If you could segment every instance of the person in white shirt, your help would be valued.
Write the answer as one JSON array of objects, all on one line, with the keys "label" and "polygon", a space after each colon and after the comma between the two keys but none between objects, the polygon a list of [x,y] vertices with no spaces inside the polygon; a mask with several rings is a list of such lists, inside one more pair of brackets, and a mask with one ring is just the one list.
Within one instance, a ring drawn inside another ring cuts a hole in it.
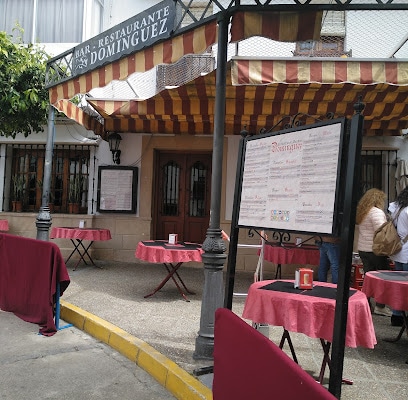
[{"label": "person in white shirt", "polygon": [[[384,211],[386,196],[385,192],[375,188],[371,188],[362,197],[357,205],[356,218],[359,233],[357,247],[359,254],[363,264],[364,273],[377,270],[385,270],[389,269],[389,260],[387,256],[378,256],[373,253],[373,239],[374,233],[387,219]],[[377,303],[374,308],[374,313],[379,315],[392,316],[391,310],[383,304]]]},{"label": "person in white shirt", "polygon": [[[400,213],[394,222],[397,228],[397,231],[403,243],[402,249],[390,258],[395,262],[395,270],[399,270],[408,271],[408,241],[406,241],[408,234],[408,186],[406,188],[402,190],[395,201],[389,204],[388,209],[393,219],[396,216],[399,210],[402,209]],[[391,318],[391,324],[394,326],[403,326],[403,319],[402,312],[398,310],[393,310],[393,314]]]}]

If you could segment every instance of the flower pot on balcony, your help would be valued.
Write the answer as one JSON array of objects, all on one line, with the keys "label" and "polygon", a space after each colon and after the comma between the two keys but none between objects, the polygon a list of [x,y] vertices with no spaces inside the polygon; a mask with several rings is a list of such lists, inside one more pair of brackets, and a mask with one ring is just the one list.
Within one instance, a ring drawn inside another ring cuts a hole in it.
[{"label": "flower pot on balcony", "polygon": [[80,204],[78,203],[68,203],[68,212],[71,214],[78,214],[80,209]]},{"label": "flower pot on balcony", "polygon": [[12,211],[15,212],[22,212],[22,201],[12,201]]}]

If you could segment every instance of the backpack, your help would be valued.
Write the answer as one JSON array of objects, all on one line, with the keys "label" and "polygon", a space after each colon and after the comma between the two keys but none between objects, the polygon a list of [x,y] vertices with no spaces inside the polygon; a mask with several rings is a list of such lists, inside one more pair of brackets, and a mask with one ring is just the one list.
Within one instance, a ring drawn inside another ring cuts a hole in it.
[{"label": "backpack", "polygon": [[374,232],[373,241],[373,253],[378,256],[391,256],[397,253],[401,250],[403,245],[407,239],[407,237],[402,240],[399,236],[396,228],[394,222],[398,217],[401,211],[401,208],[394,218],[389,220],[384,223]]}]

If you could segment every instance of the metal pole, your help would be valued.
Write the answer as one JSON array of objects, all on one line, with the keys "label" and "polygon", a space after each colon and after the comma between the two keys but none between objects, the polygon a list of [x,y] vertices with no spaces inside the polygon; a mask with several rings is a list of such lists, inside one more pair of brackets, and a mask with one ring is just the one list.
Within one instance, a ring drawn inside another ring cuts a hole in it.
[{"label": "metal pole", "polygon": [[51,104],[49,107],[48,122],[48,131],[45,155],[45,159],[42,195],[42,203],[36,220],[37,232],[37,239],[47,241],[49,240],[49,231],[52,219],[50,214],[50,210],[48,206],[52,172],[52,163],[55,132],[55,124],[54,120],[55,112],[54,108]]},{"label": "metal pole", "polygon": [[203,247],[204,252],[202,256],[204,267],[204,284],[199,333],[195,345],[194,359],[213,359],[215,311],[223,306],[223,268],[226,258],[226,247],[221,237],[220,218],[220,210],[222,183],[223,145],[224,137],[226,82],[227,51],[228,37],[229,15],[224,13],[218,19],[218,46],[216,80],[216,91],[214,121],[213,156],[212,163],[211,202],[210,221]]},{"label": "metal pole", "polygon": [[239,210],[241,200],[242,186],[242,181],[244,158],[246,139],[249,133],[245,129],[241,131],[241,138],[239,147],[237,164],[236,181],[234,195],[234,202],[232,214],[230,238],[226,277],[224,307],[231,310],[232,308],[233,294],[235,281],[236,259],[237,254],[239,230],[238,226]]},{"label": "metal pole", "polygon": [[[336,299],[335,317],[333,333],[333,342],[331,356],[331,364],[329,382],[329,391],[340,400],[344,359],[344,355],[348,308],[349,292],[354,235],[355,218],[359,192],[362,140],[363,124],[364,118],[361,113],[364,109],[364,105],[361,101],[353,106],[357,113],[351,118],[350,135],[347,156],[347,168],[343,207],[343,221],[341,229],[341,249],[338,288]],[[346,162],[344,156],[342,162]]]}]

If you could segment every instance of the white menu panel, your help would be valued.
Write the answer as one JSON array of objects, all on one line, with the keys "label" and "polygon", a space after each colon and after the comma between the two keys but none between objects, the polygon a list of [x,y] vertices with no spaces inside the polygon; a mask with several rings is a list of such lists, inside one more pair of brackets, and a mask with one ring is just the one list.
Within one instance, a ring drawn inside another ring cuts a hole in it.
[{"label": "white menu panel", "polygon": [[300,130],[295,130],[269,136],[249,138],[246,144],[242,185],[242,192],[239,213],[238,225],[245,227],[257,227],[318,233],[332,233],[334,217],[337,182],[339,176],[341,144],[344,122],[344,118],[324,125],[310,125]]},{"label": "white menu panel", "polygon": [[115,212],[133,212],[135,211],[137,175],[137,168],[133,167],[100,167],[99,170],[98,207],[98,211],[102,212],[106,211]]}]

